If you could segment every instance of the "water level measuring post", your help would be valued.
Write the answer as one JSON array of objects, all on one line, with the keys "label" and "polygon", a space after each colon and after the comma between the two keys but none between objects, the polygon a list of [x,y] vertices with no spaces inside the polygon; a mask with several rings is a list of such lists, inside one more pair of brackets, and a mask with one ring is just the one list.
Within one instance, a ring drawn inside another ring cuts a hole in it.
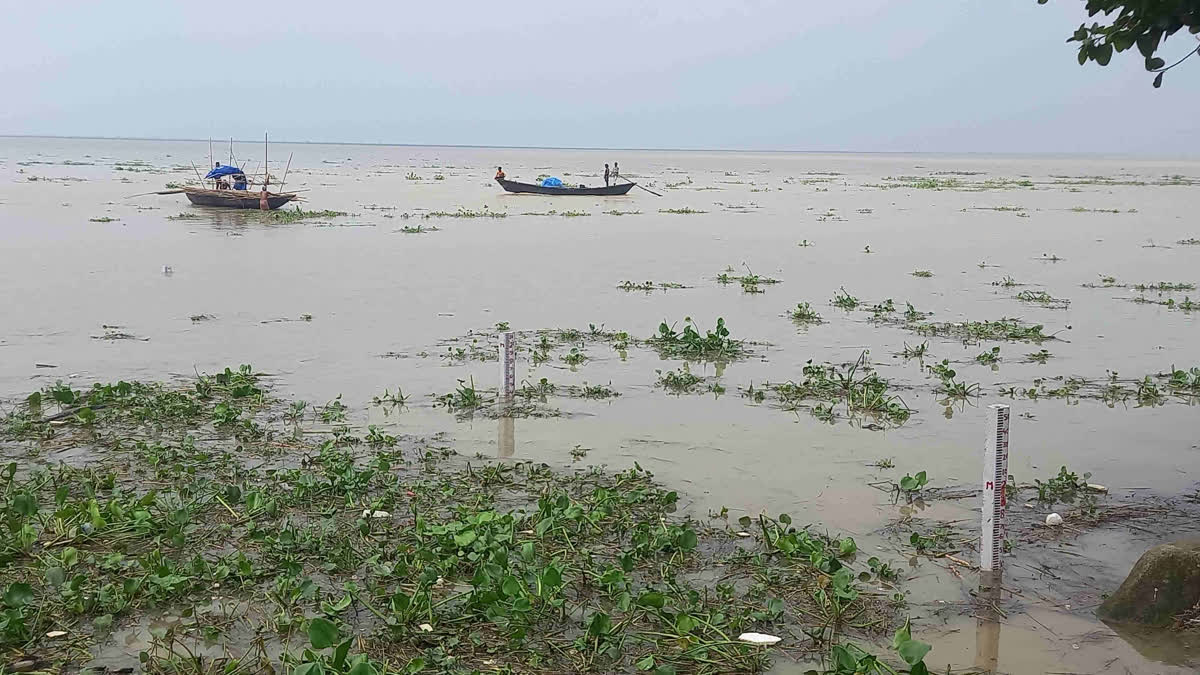
[{"label": "water level measuring post", "polygon": [[1006,487],[1008,471],[1010,417],[1010,406],[1003,404],[995,404],[988,407],[987,435],[984,452],[983,490],[980,555],[980,567],[983,572],[999,572],[1001,567],[1001,555],[1006,533]]},{"label": "water level measuring post", "polygon": [[500,395],[507,399],[511,398],[515,393],[516,357],[516,349],[515,332],[501,332],[499,349],[501,377],[500,386]]}]

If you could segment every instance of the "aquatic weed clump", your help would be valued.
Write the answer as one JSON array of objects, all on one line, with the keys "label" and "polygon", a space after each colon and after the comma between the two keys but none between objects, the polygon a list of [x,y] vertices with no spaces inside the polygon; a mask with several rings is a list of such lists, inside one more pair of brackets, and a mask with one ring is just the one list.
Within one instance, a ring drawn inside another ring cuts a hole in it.
[{"label": "aquatic weed clump", "polygon": [[[525,672],[700,672],[762,672],[777,653],[739,639],[743,632],[769,631],[787,641],[790,653],[818,654],[857,637],[876,637],[896,625],[895,607],[862,585],[892,585],[878,561],[856,564],[854,539],[822,535],[764,516],[752,531],[715,528],[676,513],[679,497],[638,465],[615,472],[596,467],[559,472],[542,463],[467,463],[438,441],[396,436],[377,426],[360,433],[347,424],[307,426],[303,402],[290,404],[267,395],[253,369],[242,367],[176,384],[124,382],[78,391],[62,384],[35,392],[0,419],[0,448],[24,450],[32,460],[0,469],[0,508],[8,525],[0,538],[4,622],[0,646],[36,655],[56,668],[78,669],[98,655],[93,632],[130,629],[152,610],[179,618],[165,631],[152,630],[150,644],[123,657],[149,672],[216,672],[205,648],[215,646],[247,672],[416,673],[429,666],[449,672],[490,670],[499,661]],[[38,449],[47,439],[57,445],[97,449],[84,466],[39,466]],[[813,616],[820,622],[821,640],[812,641]]]},{"label": "aquatic weed clump", "polygon": [[1054,339],[1054,335],[1048,335],[1043,332],[1044,326],[1040,324],[1030,325],[1018,319],[1002,318],[994,321],[944,322],[929,322],[912,324],[911,329],[922,335],[957,338],[966,341],[1010,341],[1038,343]]},{"label": "aquatic weed clump", "polygon": [[683,330],[679,332],[665,322],[660,324],[658,333],[647,340],[647,344],[665,358],[679,358],[689,360],[720,361],[732,360],[743,357],[748,353],[743,341],[732,339],[723,318],[718,318],[715,329],[701,335],[690,317],[685,317]]}]

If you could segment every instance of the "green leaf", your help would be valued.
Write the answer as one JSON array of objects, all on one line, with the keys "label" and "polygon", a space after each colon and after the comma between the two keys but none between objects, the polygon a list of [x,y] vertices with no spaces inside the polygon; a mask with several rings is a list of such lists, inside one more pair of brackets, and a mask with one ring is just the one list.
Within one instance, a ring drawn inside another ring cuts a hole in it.
[{"label": "green leaf", "polygon": [[14,496],[12,502],[12,509],[21,515],[28,517],[36,515],[38,511],[38,505],[36,499],[33,495],[26,493],[22,493]]},{"label": "green leaf", "polygon": [[687,635],[696,627],[697,623],[691,616],[685,613],[679,613],[676,618],[675,627],[678,635]]},{"label": "green leaf", "polygon": [[33,601],[34,595],[32,587],[26,583],[11,583],[4,592],[3,598],[4,604],[11,608],[21,607],[27,605]]},{"label": "green leaf", "polygon": [[840,540],[839,545],[839,555],[843,557],[851,555],[857,552],[857,546],[855,540],[850,537],[845,537]]},{"label": "green leaf", "polygon": [[635,663],[637,668],[644,671],[653,669],[655,667],[656,663],[654,655],[649,655]]},{"label": "green leaf", "polygon": [[505,576],[501,589],[505,596],[514,597],[520,594],[521,588],[520,582],[512,575]]},{"label": "green leaf", "polygon": [[601,612],[594,613],[588,625],[588,634],[594,637],[598,637],[609,634],[612,628],[611,619],[608,614]]},{"label": "green leaf", "polygon": [[338,628],[333,622],[323,618],[318,617],[311,620],[308,626],[308,632],[310,643],[314,649],[323,649],[332,646],[337,643],[338,635]]},{"label": "green leaf", "polygon": [[1155,34],[1146,34],[1137,38],[1136,43],[1138,48],[1142,55],[1148,59],[1153,56],[1157,48],[1158,38]]},{"label": "green leaf", "polygon": [[309,662],[300,665],[293,670],[291,675],[323,675],[324,671],[322,664],[319,662]]},{"label": "green leaf", "polygon": [[1094,58],[1097,63],[1102,66],[1107,66],[1111,59],[1113,52],[1113,45],[1107,42],[1095,48],[1093,55]]},{"label": "green leaf", "polygon": [[467,530],[454,536],[454,540],[456,545],[461,548],[467,547],[477,539],[477,533],[473,530]]},{"label": "green leaf", "polygon": [[1078,53],[1078,61],[1079,65],[1083,65],[1087,62],[1089,54],[1088,50],[1088,46],[1085,44],[1080,46]]},{"label": "green leaf", "polygon": [[660,609],[665,606],[665,596],[661,592],[651,591],[641,594],[636,603],[640,606]]},{"label": "green leaf", "polygon": [[1088,32],[1086,28],[1082,25],[1074,32],[1070,41],[1082,41],[1086,40],[1088,36]]},{"label": "green leaf", "polygon": [[674,665],[670,664],[664,664],[658,667],[653,673],[653,675],[676,675],[677,671]]},{"label": "green leaf", "polygon": [[356,664],[348,671],[347,675],[379,675],[378,670],[367,661],[364,660]]},{"label": "green leaf", "polygon": [[338,645],[334,651],[333,655],[332,664],[335,670],[341,670],[345,664],[348,653],[352,642],[352,638],[350,638]]},{"label": "green leaf", "polygon": [[48,585],[55,587],[61,586],[65,579],[65,571],[62,567],[56,566],[47,569],[45,574]]},{"label": "green leaf", "polygon": [[895,633],[892,643],[892,648],[898,650],[902,643],[911,640],[910,625],[911,619],[906,619],[906,622]]},{"label": "green leaf", "polygon": [[679,548],[683,551],[692,551],[697,547],[698,541],[696,533],[690,529],[685,529],[682,533],[679,539]]},{"label": "green leaf", "polygon": [[42,400],[42,396],[41,392],[32,392],[26,399],[27,405],[31,408],[37,408],[41,406]]},{"label": "green leaf", "polygon": [[1165,66],[1165,62],[1163,59],[1155,57],[1147,57],[1145,66],[1148,71],[1156,71],[1163,68]]},{"label": "green leaf", "polygon": [[897,650],[900,655],[909,666],[914,666],[922,661],[924,657],[932,648],[929,644],[916,640],[911,639],[902,643]]},{"label": "green leaf", "polygon": [[76,418],[84,424],[93,424],[96,418],[96,413],[89,407],[84,407],[77,411]]}]

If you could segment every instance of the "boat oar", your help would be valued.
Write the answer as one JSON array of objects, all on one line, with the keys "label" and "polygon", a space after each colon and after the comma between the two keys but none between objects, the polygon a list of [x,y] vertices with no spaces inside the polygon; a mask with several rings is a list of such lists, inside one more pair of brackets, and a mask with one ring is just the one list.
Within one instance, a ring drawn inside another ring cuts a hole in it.
[{"label": "boat oar", "polygon": [[641,186],[641,185],[634,183],[634,186],[647,192],[648,192],[653,195],[660,197],[664,196],[660,194],[659,194]]},{"label": "boat oar", "polygon": [[150,192],[132,195],[126,197],[123,199],[129,199],[137,197],[152,195],[167,195],[183,193],[185,191],[181,189],[173,189],[169,190]]}]

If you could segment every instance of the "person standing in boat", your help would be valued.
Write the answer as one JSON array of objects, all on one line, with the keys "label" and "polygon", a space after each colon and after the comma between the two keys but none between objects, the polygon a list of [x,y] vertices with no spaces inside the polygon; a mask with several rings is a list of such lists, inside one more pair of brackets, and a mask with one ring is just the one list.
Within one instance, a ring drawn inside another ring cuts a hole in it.
[{"label": "person standing in boat", "polygon": [[614,161],[613,165],[612,174],[612,180],[615,184],[619,178],[619,163]]},{"label": "person standing in boat", "polygon": [[604,179],[606,187],[608,187],[610,183],[610,167],[606,162],[604,172]]},{"label": "person standing in boat", "polygon": [[495,175],[495,180],[503,180],[506,178],[506,174],[503,172],[502,167],[498,166],[497,171]]}]

